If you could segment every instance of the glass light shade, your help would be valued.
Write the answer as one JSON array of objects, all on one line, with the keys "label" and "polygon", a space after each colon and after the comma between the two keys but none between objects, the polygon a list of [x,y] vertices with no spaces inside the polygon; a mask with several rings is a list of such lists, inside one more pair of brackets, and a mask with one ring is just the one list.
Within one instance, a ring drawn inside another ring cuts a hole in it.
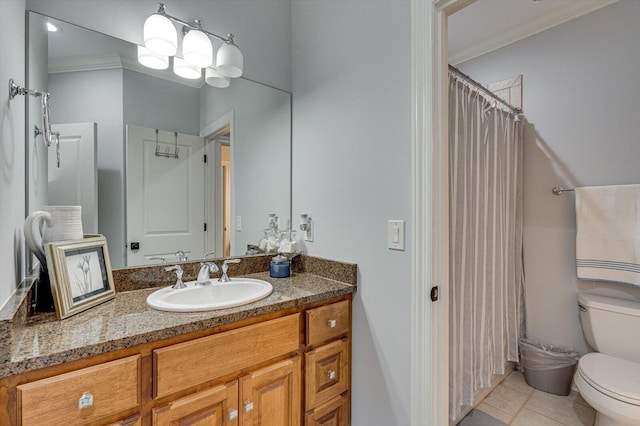
[{"label": "glass light shade", "polygon": [[211,68],[206,68],[205,75],[205,82],[209,85],[218,88],[224,88],[229,87],[230,83],[229,79],[219,74],[218,70]]},{"label": "glass light shade", "polygon": [[139,63],[149,68],[156,69],[167,69],[169,66],[169,56],[159,55],[151,51],[143,46],[138,46],[137,54]]},{"label": "glass light shade", "polygon": [[171,56],[177,54],[178,38],[176,28],[168,18],[159,14],[151,14],[146,20],[144,24],[144,39],[145,47],[151,51],[160,55]]},{"label": "glass light shade", "polygon": [[173,70],[175,74],[183,78],[188,79],[197,79],[201,77],[202,72],[201,68],[192,65],[188,63],[183,59],[178,57],[174,57],[173,62]]},{"label": "glass light shade", "polygon": [[216,57],[217,70],[222,76],[227,77],[236,78],[241,76],[243,72],[243,56],[241,51],[236,45],[228,43],[223,43],[223,45],[218,49]]},{"label": "glass light shade", "polygon": [[205,68],[211,66],[213,62],[213,46],[208,36],[204,33],[198,30],[191,30],[184,36],[182,48],[184,60],[193,65],[201,68]]}]

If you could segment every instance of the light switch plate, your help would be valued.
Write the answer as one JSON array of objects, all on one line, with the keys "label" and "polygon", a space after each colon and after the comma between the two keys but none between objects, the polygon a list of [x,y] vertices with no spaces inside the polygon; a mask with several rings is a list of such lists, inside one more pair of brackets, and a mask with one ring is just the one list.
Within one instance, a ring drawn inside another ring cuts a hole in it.
[{"label": "light switch plate", "polygon": [[242,220],[240,215],[236,216],[235,224],[235,228],[236,232],[241,232],[242,230]]},{"label": "light switch plate", "polygon": [[388,220],[388,249],[396,250],[405,251],[405,221],[401,220]]}]

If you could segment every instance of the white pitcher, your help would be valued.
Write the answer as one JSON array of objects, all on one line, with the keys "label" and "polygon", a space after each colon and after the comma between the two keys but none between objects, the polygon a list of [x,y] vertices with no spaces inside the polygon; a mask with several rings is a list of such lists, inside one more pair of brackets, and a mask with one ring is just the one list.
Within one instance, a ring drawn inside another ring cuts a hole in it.
[{"label": "white pitcher", "polygon": [[27,218],[24,225],[25,242],[39,260],[42,266],[46,266],[46,259],[43,244],[48,242],[68,240],[77,240],[83,238],[83,232],[81,212],[81,206],[44,206],[44,211],[37,211],[30,214]]}]

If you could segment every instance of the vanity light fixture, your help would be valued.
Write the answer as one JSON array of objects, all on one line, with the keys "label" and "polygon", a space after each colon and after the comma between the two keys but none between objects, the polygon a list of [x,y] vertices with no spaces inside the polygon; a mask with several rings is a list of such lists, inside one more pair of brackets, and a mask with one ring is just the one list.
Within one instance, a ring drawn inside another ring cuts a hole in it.
[{"label": "vanity light fixture", "polygon": [[156,54],[143,46],[138,46],[138,61],[143,65],[149,68],[161,70],[169,68],[169,56]]},{"label": "vanity light fixture", "polygon": [[[141,64],[154,68],[147,63],[164,63],[164,57],[174,56],[173,71],[178,75],[185,78],[200,78],[203,68],[207,69],[206,74],[211,77],[205,81],[215,87],[228,87],[228,78],[236,78],[241,76],[243,72],[243,54],[235,43],[233,34],[228,34],[226,38],[204,30],[200,19],[190,23],[167,14],[164,3],[159,3],[158,11],[147,18],[144,24],[144,39],[146,51],[138,49],[138,59]],[[183,39],[182,44],[182,59],[175,56],[178,52],[178,34],[174,22],[182,26]],[[213,58],[213,47],[211,37],[222,42],[222,46],[217,50],[215,65]],[[209,70],[211,66],[222,79],[226,79],[226,84]],[[158,55],[151,60],[150,54]]]},{"label": "vanity light fixture", "polygon": [[207,68],[205,72],[205,81],[208,85],[219,88],[224,88],[229,87],[230,83],[229,78],[222,76],[216,69],[212,68]]}]

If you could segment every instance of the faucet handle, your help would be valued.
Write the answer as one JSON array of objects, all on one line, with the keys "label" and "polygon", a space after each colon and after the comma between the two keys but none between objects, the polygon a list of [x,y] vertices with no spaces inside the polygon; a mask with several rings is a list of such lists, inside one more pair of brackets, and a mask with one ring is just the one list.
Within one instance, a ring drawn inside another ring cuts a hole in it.
[{"label": "faucet handle", "polygon": [[188,259],[188,257],[184,251],[180,250],[178,250],[175,254],[181,262],[186,262]]},{"label": "faucet handle", "polygon": [[240,263],[241,261],[241,259],[227,259],[226,261],[225,259],[222,265],[222,271],[226,273],[228,269],[228,264],[234,263],[235,264]]},{"label": "faucet handle", "polygon": [[186,284],[182,281],[183,271],[180,265],[173,265],[175,266],[170,266],[165,268],[166,271],[175,271],[177,279],[175,284],[171,288],[176,289],[186,288]]},{"label": "faucet handle", "polygon": [[210,256],[215,256],[215,250],[208,252],[204,254],[203,259],[207,259]]}]

